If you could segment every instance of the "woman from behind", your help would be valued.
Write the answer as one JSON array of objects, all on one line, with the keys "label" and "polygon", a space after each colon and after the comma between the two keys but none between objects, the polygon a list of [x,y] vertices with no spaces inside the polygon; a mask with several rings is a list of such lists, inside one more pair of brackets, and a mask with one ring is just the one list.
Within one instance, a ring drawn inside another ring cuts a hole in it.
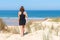
[{"label": "woman from behind", "polygon": [[24,35],[24,29],[26,24],[27,18],[27,13],[25,11],[23,6],[22,5],[18,13],[18,15],[19,25],[21,37],[22,36]]}]

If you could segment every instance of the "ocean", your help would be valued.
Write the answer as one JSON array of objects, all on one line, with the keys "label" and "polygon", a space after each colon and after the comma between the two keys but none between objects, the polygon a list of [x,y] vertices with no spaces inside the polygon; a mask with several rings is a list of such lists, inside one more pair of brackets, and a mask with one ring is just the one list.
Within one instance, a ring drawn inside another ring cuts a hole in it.
[{"label": "ocean", "polygon": [[[60,10],[26,10],[27,13],[29,18],[39,18],[52,17],[60,17]],[[18,10],[0,10],[0,17],[18,17]]]},{"label": "ocean", "polygon": [[[26,10],[26,11],[28,15],[28,19],[42,19],[43,20],[48,17],[50,18],[53,17],[53,18],[56,17],[60,17],[60,10]],[[13,26],[13,25],[17,26],[19,24],[18,21],[18,10],[0,10],[0,18],[2,18],[4,22],[8,25]]]}]

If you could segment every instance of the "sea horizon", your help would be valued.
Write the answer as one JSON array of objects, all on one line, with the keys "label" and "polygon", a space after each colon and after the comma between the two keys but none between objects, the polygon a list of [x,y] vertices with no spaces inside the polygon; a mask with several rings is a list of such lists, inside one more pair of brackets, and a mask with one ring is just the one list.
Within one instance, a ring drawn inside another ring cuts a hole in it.
[{"label": "sea horizon", "polygon": [[[60,17],[60,10],[26,10],[27,14],[28,14],[28,18],[40,18],[53,17]],[[17,18],[18,16],[18,11],[20,10],[0,10],[0,18]]]},{"label": "sea horizon", "polygon": [[[36,20],[40,20],[38,19],[43,20],[46,18],[60,18],[60,10],[26,10],[26,11],[28,15],[28,20],[32,19]],[[18,11],[20,10],[0,10],[0,18],[3,19],[3,20],[6,24],[11,26],[12,25],[18,25]]]}]

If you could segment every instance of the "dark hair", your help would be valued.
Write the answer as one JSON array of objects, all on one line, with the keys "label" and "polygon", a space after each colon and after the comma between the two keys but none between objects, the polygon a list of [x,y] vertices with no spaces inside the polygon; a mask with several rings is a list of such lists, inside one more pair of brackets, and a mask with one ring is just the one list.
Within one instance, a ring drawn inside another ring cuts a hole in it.
[{"label": "dark hair", "polygon": [[23,12],[25,11],[23,6],[21,6],[20,11]]}]

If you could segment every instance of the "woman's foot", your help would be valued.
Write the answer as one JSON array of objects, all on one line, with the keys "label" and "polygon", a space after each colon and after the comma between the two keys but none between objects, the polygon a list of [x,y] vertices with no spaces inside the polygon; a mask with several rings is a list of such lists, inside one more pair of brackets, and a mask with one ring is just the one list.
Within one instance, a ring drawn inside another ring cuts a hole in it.
[{"label": "woman's foot", "polygon": [[22,37],[25,35],[23,33],[19,35]]},{"label": "woman's foot", "polygon": [[20,35],[22,37],[25,35]]}]

